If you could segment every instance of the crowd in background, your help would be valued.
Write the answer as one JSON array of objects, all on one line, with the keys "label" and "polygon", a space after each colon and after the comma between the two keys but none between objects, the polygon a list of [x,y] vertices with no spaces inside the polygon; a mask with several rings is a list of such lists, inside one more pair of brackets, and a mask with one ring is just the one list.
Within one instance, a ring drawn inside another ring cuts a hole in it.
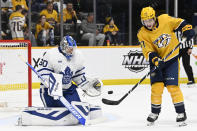
[{"label": "crowd in background", "polygon": [[[61,37],[60,39],[61,27],[60,25],[62,17],[63,25],[63,36],[70,35],[76,39],[80,46],[100,46],[111,45],[115,46],[124,45],[134,45],[137,43],[137,39],[136,34],[141,25],[141,23],[139,19],[140,11],[143,6],[149,5],[155,8],[159,12],[157,15],[165,13],[165,0],[155,0],[153,1],[149,0],[145,1],[139,0],[133,0],[133,4],[132,13],[132,32],[133,42],[131,43],[128,42],[129,35],[129,16],[128,1],[112,0],[96,0],[96,18],[94,18],[93,7],[93,0],[63,0],[63,16],[60,15],[61,11],[60,0],[31,0],[31,28],[29,28],[28,21],[28,4],[29,0],[1,0],[1,26],[2,28],[1,33],[2,39],[6,39],[21,40],[31,38],[32,46],[54,46],[60,43]],[[197,16],[195,12],[197,11],[194,7],[197,3],[193,0],[187,2],[184,0],[179,0],[179,8],[184,4],[180,4],[185,2],[184,6],[189,7],[187,6],[192,5],[190,9],[186,12],[184,8],[180,9],[179,11],[179,15],[186,14],[182,17],[192,23],[194,27],[197,33]],[[175,9],[171,8],[169,10],[169,14],[173,16],[172,12]],[[169,1],[170,7],[173,6],[173,1]],[[29,29],[31,29],[31,33],[29,33]]]},{"label": "crowd in background", "polygon": [[[94,23],[94,12],[83,12],[79,11],[79,7],[75,7],[72,0],[63,0],[63,16],[60,15],[61,10],[60,5],[60,0],[32,0],[31,7],[31,20],[32,18],[31,27],[31,41],[33,46],[54,46],[58,44],[60,40],[60,29],[61,17],[63,20],[64,35],[70,35],[74,37],[80,44],[78,45],[95,46],[101,46],[106,45],[106,41],[110,41],[110,45],[123,45],[119,31],[119,28],[115,25],[113,17],[111,16],[110,9],[108,13],[103,13],[107,16],[102,16],[102,20],[98,23]],[[3,39],[22,40],[29,39],[28,16],[28,1],[24,0],[1,0],[2,14],[2,29],[1,34]]]}]

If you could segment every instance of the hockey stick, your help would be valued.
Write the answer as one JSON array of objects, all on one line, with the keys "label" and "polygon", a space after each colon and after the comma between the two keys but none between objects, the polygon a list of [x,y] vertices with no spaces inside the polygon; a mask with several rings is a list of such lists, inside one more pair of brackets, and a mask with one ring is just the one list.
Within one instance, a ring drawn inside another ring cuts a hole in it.
[{"label": "hockey stick", "polygon": [[[64,97],[60,96],[59,95],[59,99],[66,108],[72,113],[75,118],[79,120],[79,122],[83,125],[89,124],[91,123],[86,123],[86,119],[71,105]],[[31,67],[33,66],[27,62],[25,62],[24,58],[20,55],[18,55],[21,60],[31,68],[41,81],[46,87],[49,87],[47,82],[46,81],[34,68],[35,67]]]},{"label": "hockey stick", "polygon": [[[138,83],[133,86],[131,90],[130,90],[122,97],[118,100],[116,101],[103,98],[102,101],[104,104],[111,105],[117,105],[121,103],[135,88],[143,81],[145,81],[143,80],[147,78],[145,77],[148,77],[151,73],[155,71],[157,67],[156,66],[150,71],[142,78],[141,79]],[[167,56],[162,59],[164,61],[178,48],[179,48],[180,45],[186,41],[186,38],[183,38],[183,40],[170,52],[166,55]]]}]

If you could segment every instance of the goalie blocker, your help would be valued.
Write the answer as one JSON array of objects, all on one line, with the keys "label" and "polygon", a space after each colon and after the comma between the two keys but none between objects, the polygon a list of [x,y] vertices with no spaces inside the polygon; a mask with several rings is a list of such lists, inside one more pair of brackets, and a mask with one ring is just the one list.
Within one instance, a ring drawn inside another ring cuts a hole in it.
[{"label": "goalie blocker", "polygon": [[[18,119],[18,125],[25,126],[60,126],[75,125],[79,124],[79,121],[72,115],[68,109],[62,107],[57,108],[41,107],[27,107],[21,114],[19,118]],[[70,104],[72,104],[72,106],[86,118],[88,122],[88,124],[93,124],[98,122],[102,120],[102,112],[100,107],[98,106],[91,105],[87,103],[83,102],[76,102],[74,101]]]}]

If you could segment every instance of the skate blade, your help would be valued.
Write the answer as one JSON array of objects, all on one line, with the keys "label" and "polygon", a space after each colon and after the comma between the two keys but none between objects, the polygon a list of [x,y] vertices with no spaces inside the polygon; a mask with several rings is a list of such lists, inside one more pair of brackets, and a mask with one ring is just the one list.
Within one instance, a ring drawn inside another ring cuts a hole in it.
[{"label": "skate blade", "polygon": [[196,86],[196,84],[190,84],[192,85],[187,85],[189,89],[190,88],[195,88]]},{"label": "skate blade", "polygon": [[147,126],[153,126],[154,124],[154,122],[149,122],[148,121]]},{"label": "skate blade", "polygon": [[178,122],[178,126],[180,127],[187,126],[187,123],[185,122]]}]

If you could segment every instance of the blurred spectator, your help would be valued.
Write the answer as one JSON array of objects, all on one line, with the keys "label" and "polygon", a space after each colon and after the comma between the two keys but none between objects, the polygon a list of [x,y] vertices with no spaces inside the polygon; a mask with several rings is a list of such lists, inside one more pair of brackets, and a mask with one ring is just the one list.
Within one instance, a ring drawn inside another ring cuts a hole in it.
[{"label": "blurred spectator", "polygon": [[[1,0],[1,4],[2,12],[5,13],[6,12],[13,7],[12,2],[11,0]],[[11,9],[11,11],[12,11],[12,10]]]},{"label": "blurred spectator", "polygon": [[[57,7],[57,12],[60,13],[60,0],[54,0],[53,5]],[[66,7],[66,4],[63,4],[63,9],[67,8]]]},{"label": "blurred spectator", "polygon": [[[103,46],[105,38],[105,35],[101,33],[97,30],[97,25],[93,23],[94,17],[93,13],[89,13],[87,17],[87,19],[84,19],[81,24],[81,28],[83,32],[82,38],[80,39],[84,40],[88,40],[89,42],[89,46],[94,46],[98,45],[99,46]],[[98,42],[98,44],[96,44],[96,39]]]},{"label": "blurred spectator", "polygon": [[43,2],[43,3],[47,4],[47,2],[53,2],[53,0],[42,0]]},{"label": "blurred spectator", "polygon": [[46,8],[46,2],[42,0],[32,0],[31,9],[32,11],[39,12],[44,9]]},{"label": "blurred spectator", "polygon": [[29,38],[29,28],[26,28],[25,32],[24,30],[24,38],[25,40],[31,40],[31,43],[32,47],[38,46],[37,45],[37,43],[34,35],[31,31],[30,34],[30,39]]},{"label": "blurred spectator", "polygon": [[1,35],[3,39],[6,39],[4,38],[8,35],[2,31],[1,30]]},{"label": "blurred spectator", "polygon": [[26,26],[25,20],[25,16],[21,13],[23,9],[21,5],[17,5],[16,7],[16,11],[11,14],[9,18],[9,24],[12,36],[12,39],[15,40],[24,40],[24,33],[23,31]]},{"label": "blurred spectator", "polygon": [[26,22],[24,22],[28,24],[27,25],[24,29],[24,39],[27,40],[31,40],[31,45],[33,46],[37,46],[36,39],[35,41],[35,37],[32,32],[31,30],[30,33],[30,38],[29,35],[29,31],[28,18],[28,11],[25,9],[23,9],[21,13],[25,16]]},{"label": "blurred spectator", "polygon": [[58,16],[57,11],[53,9],[53,2],[47,2],[47,9],[45,9],[40,12],[40,16],[43,15],[47,16],[46,17],[46,21],[50,23],[50,24],[54,26],[57,22],[58,18]]},{"label": "blurred spectator", "polygon": [[23,9],[21,13],[22,14],[25,16],[25,22],[27,25],[28,27],[28,10],[24,9]]},{"label": "blurred spectator", "polygon": [[5,39],[11,39],[11,36],[9,28],[9,23],[8,25],[9,21],[9,17],[12,12],[13,12],[12,7],[13,7],[12,5],[12,1],[10,0],[1,0],[1,23],[2,31],[4,35],[2,35],[2,38]]},{"label": "blurred spectator", "polygon": [[[78,19],[75,11],[73,8],[73,4],[70,2],[68,2],[65,9],[63,9],[63,22],[68,23],[72,23],[72,24],[76,23]],[[59,21],[61,17],[59,15]]]},{"label": "blurred spectator", "polygon": [[1,35],[4,36],[6,36],[6,34],[2,31],[1,30]]},{"label": "blurred spectator", "polygon": [[41,15],[38,22],[36,26],[36,30],[35,37],[37,40],[37,45],[40,46],[54,46],[54,27],[52,26],[47,22],[46,21],[46,17],[45,15]]},{"label": "blurred spectator", "polygon": [[107,17],[106,20],[106,24],[103,30],[104,34],[106,35],[106,39],[109,40],[111,45],[121,45],[121,39],[120,41],[121,37],[119,31],[119,30],[115,24],[114,25],[114,21],[112,17]]},{"label": "blurred spectator", "polygon": [[16,6],[19,5],[21,5],[22,8],[28,10],[27,3],[26,5],[26,0],[12,0],[13,10],[13,11],[16,10]]}]

